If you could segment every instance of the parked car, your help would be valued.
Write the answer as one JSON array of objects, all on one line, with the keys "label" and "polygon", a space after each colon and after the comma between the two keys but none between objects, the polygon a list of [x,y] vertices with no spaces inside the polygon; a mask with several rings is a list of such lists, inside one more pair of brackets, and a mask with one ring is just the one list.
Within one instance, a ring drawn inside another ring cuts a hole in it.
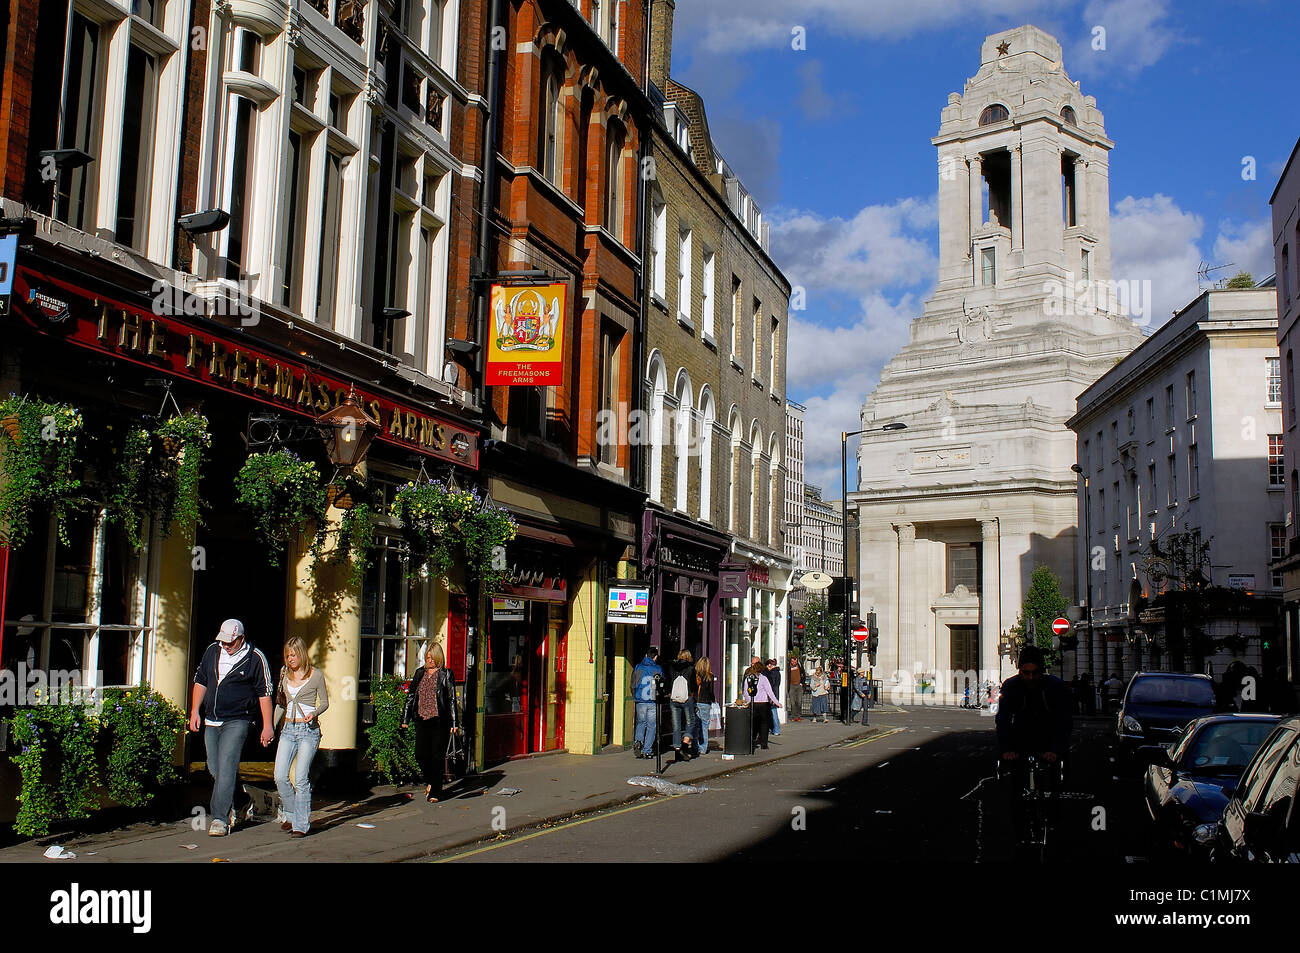
[{"label": "parked car", "polygon": [[1292,716],[1282,720],[1260,746],[1243,773],[1239,784],[1232,794],[1214,831],[1213,859],[1217,861],[1300,863],[1300,810],[1296,806],[1296,794],[1300,773],[1300,716]]},{"label": "parked car", "polygon": [[1115,721],[1115,745],[1116,767],[1121,772],[1129,772],[1149,756],[1144,750],[1176,744],[1183,729],[1193,719],[1215,713],[1214,683],[1207,675],[1163,672],[1141,672],[1134,675],[1127,686]]},{"label": "parked car", "polygon": [[1178,742],[1166,749],[1154,749],[1144,779],[1146,805],[1155,826],[1156,849],[1179,851],[1197,859],[1208,860],[1214,837],[1214,829],[1242,772],[1260,745],[1278,723],[1279,715],[1229,713],[1197,718],[1186,726]]}]

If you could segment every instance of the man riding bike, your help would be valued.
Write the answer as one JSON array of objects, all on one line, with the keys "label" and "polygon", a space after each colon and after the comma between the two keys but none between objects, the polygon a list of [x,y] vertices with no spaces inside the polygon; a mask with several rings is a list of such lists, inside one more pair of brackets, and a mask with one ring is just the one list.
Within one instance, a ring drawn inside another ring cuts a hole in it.
[{"label": "man riding bike", "polygon": [[1034,758],[1046,769],[1036,780],[1048,790],[1055,790],[1060,776],[1059,764],[1068,753],[1072,726],[1072,700],[1068,689],[1060,679],[1046,674],[1042,651],[1030,644],[1021,651],[1018,662],[1019,674],[1008,679],[1002,685],[996,721],[998,748],[1003,774],[1007,781],[1013,821],[1018,836],[1024,841],[1026,816],[1023,792],[1030,784],[1028,758]]}]

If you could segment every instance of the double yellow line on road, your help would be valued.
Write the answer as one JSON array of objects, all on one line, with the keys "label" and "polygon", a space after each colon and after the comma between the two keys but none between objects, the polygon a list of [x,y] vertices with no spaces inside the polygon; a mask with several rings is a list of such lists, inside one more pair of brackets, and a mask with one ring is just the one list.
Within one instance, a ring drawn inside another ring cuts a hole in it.
[{"label": "double yellow line on road", "polygon": [[853,748],[879,741],[892,735],[906,730],[901,727],[897,727],[884,732],[850,742],[842,746],[842,748]]}]

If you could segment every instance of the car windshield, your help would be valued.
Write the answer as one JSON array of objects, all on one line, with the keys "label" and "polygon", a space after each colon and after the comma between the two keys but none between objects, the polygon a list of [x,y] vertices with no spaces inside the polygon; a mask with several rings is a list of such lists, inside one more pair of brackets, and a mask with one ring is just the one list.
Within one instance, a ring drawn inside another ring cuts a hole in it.
[{"label": "car windshield", "polygon": [[1273,721],[1233,721],[1208,724],[1188,740],[1179,756],[1179,764],[1185,770],[1195,773],[1239,773],[1251,759],[1259,746],[1276,725]]},{"label": "car windshield", "polygon": [[1213,709],[1214,701],[1212,684],[1207,679],[1193,678],[1171,678],[1149,677],[1136,679],[1130,689],[1128,700],[1129,704],[1158,705]]}]

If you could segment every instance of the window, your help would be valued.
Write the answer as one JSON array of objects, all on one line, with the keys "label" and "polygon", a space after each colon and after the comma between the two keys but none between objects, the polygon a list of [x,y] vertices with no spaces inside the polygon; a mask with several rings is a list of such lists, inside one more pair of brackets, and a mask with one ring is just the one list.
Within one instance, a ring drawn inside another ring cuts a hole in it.
[{"label": "window", "polygon": [[981,250],[981,284],[986,287],[993,287],[996,283],[996,247],[986,247]]},{"label": "window", "polygon": [[1300,522],[1300,471],[1293,469],[1291,475],[1290,485],[1291,508],[1290,514],[1291,518],[1292,535],[1296,535],[1298,529],[1297,522]]},{"label": "window", "polygon": [[1090,281],[1090,251],[1084,248],[1081,252],[1080,278],[1084,282]]},{"label": "window", "polygon": [[1130,406],[1127,412],[1127,432],[1129,436],[1133,436],[1135,433],[1135,413],[1134,408]]},{"label": "window", "polygon": [[1111,428],[1111,456],[1113,461],[1118,458],[1118,421],[1112,421],[1110,426]]},{"label": "window", "polygon": [[1118,481],[1114,481],[1112,488],[1113,514],[1112,521],[1112,525],[1115,530],[1118,530],[1120,526],[1121,510],[1120,485]]},{"label": "window", "polygon": [[698,519],[709,523],[713,520],[712,504],[712,485],[713,481],[712,460],[713,451],[712,434],[716,415],[711,392],[705,387],[700,396],[700,437],[699,441],[700,473]]},{"label": "window", "polygon": [[[97,154],[102,104],[102,61],[99,26],[79,13],[73,13],[70,26],[64,106],[65,113],[60,144],[61,148],[76,148],[91,155]],[[86,229],[93,220],[90,215],[93,205],[93,183],[89,168],[84,166],[60,173],[54,217],[78,229]]]},{"label": "window", "polygon": [[1172,430],[1175,426],[1175,411],[1174,406],[1173,385],[1167,385],[1165,392],[1166,402],[1166,426],[1167,430]]},{"label": "window", "polygon": [[327,327],[334,327],[341,213],[342,158],[334,152],[328,152],[326,158],[321,211],[322,234],[319,256],[319,277],[316,300],[316,320]]},{"label": "window", "polygon": [[1156,422],[1154,404],[1154,398],[1148,398],[1146,402],[1148,425],[1148,442],[1152,441],[1156,433]]},{"label": "window", "polygon": [[1197,407],[1195,377],[1195,371],[1189,371],[1186,376],[1186,391],[1187,417],[1189,421],[1197,416]]},{"label": "window", "polygon": [[147,216],[151,192],[152,156],[157,98],[156,58],[132,43],[128,57],[125,91],[125,104],[122,147],[118,183],[118,201],[115,239],[121,244],[144,250],[146,236],[144,226]]},{"label": "window", "polygon": [[646,491],[650,499],[657,502],[662,499],[662,480],[664,437],[663,433],[665,412],[666,370],[657,352],[652,358],[649,374],[649,433],[647,437],[649,451],[647,455],[648,467]]},{"label": "window", "polygon": [[676,388],[676,414],[674,422],[674,445],[676,465],[675,494],[675,509],[683,513],[687,511],[689,497],[690,453],[692,442],[691,424],[693,415],[693,396],[689,377],[682,371],[678,376]]},{"label": "window", "polygon": [[982,573],[981,544],[965,543],[957,544],[949,543],[946,548],[947,552],[947,593],[953,593],[958,585],[963,585],[973,594],[979,595],[980,591]]},{"label": "window", "polygon": [[1126,517],[1126,526],[1128,539],[1133,539],[1137,537],[1140,531],[1141,517],[1139,489],[1136,475],[1129,475],[1129,493]]},{"label": "window", "polygon": [[1188,449],[1189,493],[1189,498],[1195,497],[1199,492],[1199,472],[1198,449],[1196,444],[1191,444]]},{"label": "window", "polygon": [[225,278],[240,280],[250,263],[247,257],[254,227],[254,216],[251,208],[255,181],[255,130],[257,109],[253,101],[232,93],[228,100],[228,133],[226,145],[225,207],[229,210],[230,218],[228,225],[221,233],[225,241]]},{"label": "window", "polygon": [[1099,430],[1096,435],[1097,461],[1097,470],[1100,471],[1104,468],[1104,453],[1103,432]]},{"label": "window", "polygon": [[760,371],[761,337],[762,327],[761,322],[762,318],[761,314],[762,308],[761,303],[756,297],[753,301],[753,313],[751,326],[752,330],[752,355],[751,366],[753,370],[754,378],[758,377]]},{"label": "window", "polygon": [[992,104],[984,109],[979,118],[978,125],[983,126],[1003,121],[1009,119],[1009,111],[1004,105],[998,104]]},{"label": "window", "polygon": [[625,142],[625,133],[621,123],[611,121],[607,130],[605,174],[604,221],[606,227],[618,240],[623,241],[623,204],[622,200],[623,180],[623,154]]},{"label": "window", "polygon": [[1285,379],[1287,412],[1290,425],[1294,426],[1296,422],[1296,411],[1294,385],[1293,351],[1288,349],[1286,361],[1286,375]]},{"label": "window", "polygon": [[714,313],[715,289],[715,257],[712,251],[706,248],[703,252],[703,270],[701,288],[701,326],[702,334],[711,338],[714,334],[715,317]]},{"label": "window", "polygon": [[287,198],[288,216],[286,235],[286,247],[281,259],[284,264],[284,275],[281,288],[281,303],[297,312],[300,307],[302,274],[305,246],[307,241],[306,228],[306,201],[310,168],[310,149],[305,146],[302,133],[291,129],[288,135],[288,156]]},{"label": "window", "polygon": [[679,232],[677,299],[679,319],[689,324],[691,320],[692,303],[691,298],[692,235],[690,228],[685,226],[681,226]]},{"label": "window", "polygon": [[1282,395],[1282,389],[1280,363],[1280,357],[1270,357],[1266,359],[1267,377],[1267,403],[1277,405],[1281,403]]},{"label": "window", "polygon": [[1061,118],[1067,123],[1071,125],[1077,125],[1077,116],[1075,111],[1071,106],[1067,105],[1062,108],[1060,112]]},{"label": "window", "polygon": [[[615,420],[619,406],[620,384],[620,364],[619,347],[623,331],[616,326],[606,322],[601,332],[600,371],[600,409],[604,419]],[[617,437],[618,427],[606,428],[615,438],[599,441],[598,452],[598,461],[609,466],[618,466],[619,441]]]},{"label": "window", "polygon": [[653,285],[652,290],[662,301],[666,296],[666,245],[667,209],[663,199],[656,194],[652,199],[652,208],[653,224],[651,238],[651,265]]},{"label": "window", "polygon": [[1290,275],[1289,252],[1288,246],[1284,244],[1281,251],[1282,271],[1282,282],[1284,298],[1284,306],[1289,308],[1290,300]]},{"label": "window", "polygon": [[1268,435],[1268,460],[1269,486],[1283,486],[1285,482],[1283,435]]},{"label": "window", "polygon": [[539,165],[542,175],[553,184],[560,185],[562,168],[561,156],[563,147],[562,134],[563,115],[561,98],[564,76],[564,68],[558,55],[549,50],[543,57],[541,82],[542,88],[539,154]]},{"label": "window", "polygon": [[740,329],[742,312],[742,290],[740,280],[733,275],[732,286],[732,299],[733,303],[731,329],[731,357],[733,361],[738,361],[742,338]]},{"label": "window", "polygon": [[1106,517],[1106,501],[1104,488],[1098,490],[1098,502],[1097,511],[1099,518],[1097,526],[1097,534],[1104,534],[1104,524]]},{"label": "window", "polygon": [[1158,489],[1157,485],[1156,464],[1153,462],[1148,465],[1148,486],[1147,491],[1150,511],[1154,513],[1158,506]]},{"label": "window", "polygon": [[1090,441],[1085,439],[1082,446],[1081,462],[1081,469],[1086,472],[1088,468],[1090,460]]},{"label": "window", "polygon": [[[1284,524],[1276,523],[1270,523],[1268,527],[1270,542],[1270,562],[1275,562],[1287,556],[1287,548],[1286,529]],[[1272,588],[1280,590],[1283,586],[1283,572],[1273,570],[1270,574],[1270,583]]]},{"label": "window", "polygon": [[780,332],[778,320],[774,315],[771,319],[771,332],[769,356],[769,388],[774,395],[778,392],[777,371],[778,364],[777,359]]}]

